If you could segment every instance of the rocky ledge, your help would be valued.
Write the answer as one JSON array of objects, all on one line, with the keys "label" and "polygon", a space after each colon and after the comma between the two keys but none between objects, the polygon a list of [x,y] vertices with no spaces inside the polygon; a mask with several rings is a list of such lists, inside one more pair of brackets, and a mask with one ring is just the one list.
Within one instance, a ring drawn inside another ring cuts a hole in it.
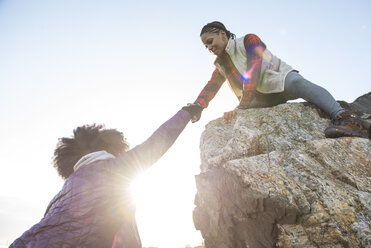
[{"label": "rocky ledge", "polygon": [[[200,144],[201,156],[201,173],[196,176],[197,192],[193,216],[196,229],[200,230],[207,248],[245,248],[280,247],[371,247],[371,143],[370,139],[346,137],[335,139],[325,139],[323,131],[330,123],[329,117],[309,103],[288,103],[269,108],[251,109],[240,111],[235,119],[228,124],[221,118],[209,123],[202,135]],[[358,113],[364,120],[366,127],[371,115],[371,92],[349,104],[342,101],[342,105]]]}]

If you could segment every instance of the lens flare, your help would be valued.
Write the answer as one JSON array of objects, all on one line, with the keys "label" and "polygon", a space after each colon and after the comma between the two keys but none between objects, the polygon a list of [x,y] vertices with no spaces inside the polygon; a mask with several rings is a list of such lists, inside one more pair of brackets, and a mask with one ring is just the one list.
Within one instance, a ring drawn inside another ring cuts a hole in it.
[{"label": "lens flare", "polygon": [[241,76],[244,82],[245,83],[249,83],[251,78],[251,75],[255,67],[255,63],[249,70],[244,72]]}]

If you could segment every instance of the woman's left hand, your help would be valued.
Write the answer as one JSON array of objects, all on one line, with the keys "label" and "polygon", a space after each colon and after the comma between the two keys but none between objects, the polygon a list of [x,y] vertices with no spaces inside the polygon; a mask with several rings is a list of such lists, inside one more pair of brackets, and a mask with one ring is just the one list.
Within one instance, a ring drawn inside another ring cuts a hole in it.
[{"label": "woman's left hand", "polygon": [[238,109],[234,109],[234,110],[227,112],[224,113],[223,118],[224,119],[226,123],[230,123],[235,117],[237,113],[240,110]]}]

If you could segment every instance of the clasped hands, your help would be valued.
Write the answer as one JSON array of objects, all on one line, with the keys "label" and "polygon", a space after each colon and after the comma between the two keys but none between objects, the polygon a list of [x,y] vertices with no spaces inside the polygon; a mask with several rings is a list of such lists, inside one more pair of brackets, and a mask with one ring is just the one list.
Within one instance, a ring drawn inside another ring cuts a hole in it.
[{"label": "clasped hands", "polygon": [[[186,105],[188,106],[184,106],[182,109],[188,112],[189,112],[192,117],[191,121],[194,123],[200,120],[202,111],[203,110],[201,106],[197,104],[193,103],[193,104],[190,103]],[[239,111],[244,108],[237,108],[233,110],[228,112],[226,112],[224,113],[223,118],[224,119],[226,123],[230,123],[236,116],[238,111]]]},{"label": "clasped hands", "polygon": [[201,106],[198,104],[192,103],[194,104],[188,103],[187,106],[185,106],[181,109],[186,111],[192,116],[191,121],[192,123],[197,122],[199,119],[200,121],[202,110],[203,110]]}]

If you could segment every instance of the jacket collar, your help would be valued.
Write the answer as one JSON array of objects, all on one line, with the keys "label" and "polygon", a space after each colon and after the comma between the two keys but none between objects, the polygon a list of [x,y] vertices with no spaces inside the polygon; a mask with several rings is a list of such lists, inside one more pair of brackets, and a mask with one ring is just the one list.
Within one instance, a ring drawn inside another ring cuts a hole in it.
[{"label": "jacket collar", "polygon": [[76,171],[81,168],[94,162],[101,160],[105,160],[115,158],[115,156],[105,151],[99,151],[91,153],[90,153],[80,158],[80,159],[74,166],[74,171]]}]

